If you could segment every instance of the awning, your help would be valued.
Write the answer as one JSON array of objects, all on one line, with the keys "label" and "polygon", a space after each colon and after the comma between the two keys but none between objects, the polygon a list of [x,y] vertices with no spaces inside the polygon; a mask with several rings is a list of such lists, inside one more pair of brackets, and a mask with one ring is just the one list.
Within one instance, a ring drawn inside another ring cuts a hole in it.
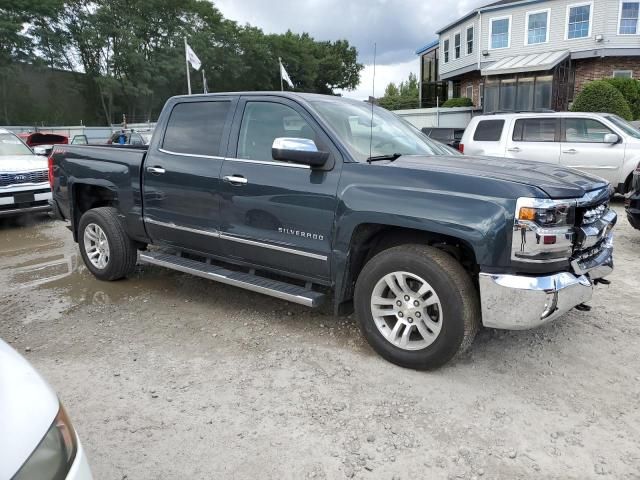
[{"label": "awning", "polygon": [[536,54],[512,56],[513,57],[506,57],[482,69],[480,73],[484,76],[489,75],[496,75],[517,73],[533,71],[543,71],[551,69],[571,55],[569,50],[555,51]]}]

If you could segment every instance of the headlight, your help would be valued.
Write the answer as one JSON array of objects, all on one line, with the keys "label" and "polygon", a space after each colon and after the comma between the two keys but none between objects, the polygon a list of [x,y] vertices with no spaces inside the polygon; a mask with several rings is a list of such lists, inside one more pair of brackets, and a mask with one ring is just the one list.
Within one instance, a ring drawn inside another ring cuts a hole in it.
[{"label": "headlight", "polygon": [[573,250],[576,202],[571,200],[560,200],[525,198],[519,198],[516,204],[516,208],[512,244],[512,260],[536,263],[556,262],[570,258]]},{"label": "headlight", "polygon": [[575,222],[575,203],[571,204],[565,203],[557,203],[546,206],[531,206],[521,205],[518,212],[518,219],[524,221],[530,221],[541,227],[548,228],[564,226],[574,226]]},{"label": "headlight", "polygon": [[59,411],[53,423],[37,447],[12,480],[61,480],[65,479],[73,463],[77,450],[76,434],[63,407],[61,405]]}]

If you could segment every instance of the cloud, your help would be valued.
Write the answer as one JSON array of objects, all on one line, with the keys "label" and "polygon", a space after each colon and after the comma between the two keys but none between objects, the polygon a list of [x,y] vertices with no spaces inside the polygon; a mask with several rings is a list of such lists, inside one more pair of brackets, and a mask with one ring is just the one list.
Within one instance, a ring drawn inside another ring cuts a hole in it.
[{"label": "cloud", "polygon": [[[377,46],[377,84],[379,76],[382,89],[391,81],[398,82],[405,79],[409,71],[417,73],[419,65],[415,50],[421,46],[435,39],[437,30],[476,7],[489,1],[467,0],[457,2],[437,0],[215,0],[215,4],[226,17],[242,24],[249,23],[269,33],[283,33],[289,29],[298,33],[307,32],[318,40],[329,40],[346,39],[357,48],[360,62],[366,65],[367,69],[363,73],[358,91],[364,91],[371,82],[366,78],[373,62],[374,42]],[[413,62],[416,67],[411,71],[407,65]]]}]

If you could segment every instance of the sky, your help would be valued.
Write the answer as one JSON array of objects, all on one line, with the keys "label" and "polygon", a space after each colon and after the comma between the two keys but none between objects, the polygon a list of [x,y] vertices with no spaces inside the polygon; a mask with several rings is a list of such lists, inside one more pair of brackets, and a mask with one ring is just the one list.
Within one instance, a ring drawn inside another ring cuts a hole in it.
[{"label": "sky", "polygon": [[414,50],[437,38],[435,31],[480,5],[490,3],[490,0],[462,0],[457,2],[452,0],[214,0],[215,5],[225,17],[243,24],[247,23],[260,28],[267,33],[284,33],[289,29],[296,33],[307,32],[317,40],[331,40],[346,39],[357,48],[360,63],[365,65],[358,88],[349,92],[342,92],[346,96],[363,100],[370,96],[373,88],[373,62],[374,42],[377,46],[375,88],[375,96],[382,96],[386,85],[391,82],[398,83],[407,79],[410,72],[419,74],[419,59]]}]

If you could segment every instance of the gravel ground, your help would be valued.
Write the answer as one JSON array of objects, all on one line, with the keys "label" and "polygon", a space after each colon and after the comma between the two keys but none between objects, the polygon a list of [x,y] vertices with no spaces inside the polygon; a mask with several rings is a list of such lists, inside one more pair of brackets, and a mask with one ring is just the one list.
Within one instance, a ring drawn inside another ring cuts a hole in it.
[{"label": "gravel ground", "polygon": [[141,266],[133,278],[108,284],[96,280],[85,269],[65,225],[43,218],[0,223],[0,336],[22,352],[57,390],[79,431],[96,479],[238,478],[290,479],[537,478],[640,478],[640,278],[639,271],[640,233],[628,226],[621,204],[617,202],[616,266],[611,285],[597,287],[590,312],[573,311],[554,323],[534,331],[513,332],[482,329],[468,354],[434,373],[405,370],[381,360],[362,339],[352,317],[333,317],[328,309],[317,311],[157,267]]}]

